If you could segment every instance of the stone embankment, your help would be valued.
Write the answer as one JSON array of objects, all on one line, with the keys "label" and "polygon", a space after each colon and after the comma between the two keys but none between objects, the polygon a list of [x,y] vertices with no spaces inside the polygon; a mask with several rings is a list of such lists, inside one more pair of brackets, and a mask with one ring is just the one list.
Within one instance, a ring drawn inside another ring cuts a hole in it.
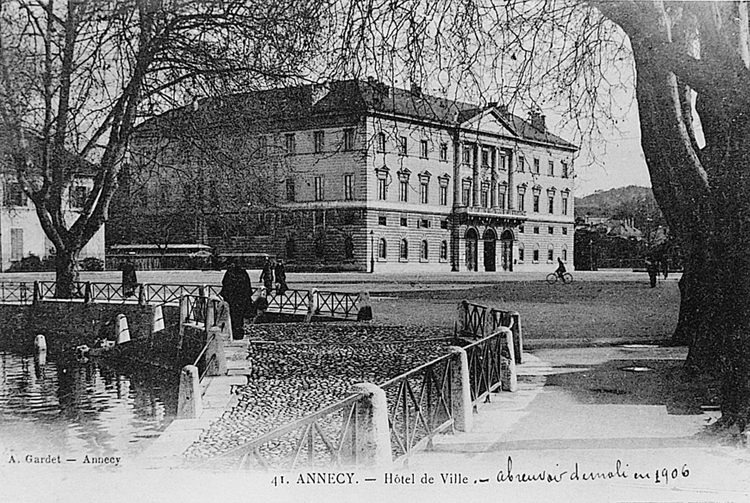
[{"label": "stone embankment", "polygon": [[349,396],[353,384],[364,382],[379,384],[430,361],[447,353],[452,340],[452,331],[445,328],[425,327],[391,327],[346,323],[328,323],[324,324],[264,325],[247,326],[245,336],[250,340],[248,357],[250,364],[248,384],[236,388],[239,399],[236,405],[208,428],[186,452],[188,459],[203,458],[219,454]]}]

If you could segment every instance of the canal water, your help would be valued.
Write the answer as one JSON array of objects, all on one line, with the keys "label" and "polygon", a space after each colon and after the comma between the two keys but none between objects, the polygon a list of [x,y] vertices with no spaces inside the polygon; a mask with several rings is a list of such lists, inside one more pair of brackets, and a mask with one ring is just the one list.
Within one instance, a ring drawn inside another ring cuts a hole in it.
[{"label": "canal water", "polygon": [[176,416],[178,374],[146,364],[98,359],[80,362],[73,358],[48,353],[46,364],[42,365],[30,354],[0,347],[0,457],[0,463],[7,460],[12,456],[61,456],[62,460],[88,457],[116,456],[121,458],[123,463],[133,459],[151,444]]}]

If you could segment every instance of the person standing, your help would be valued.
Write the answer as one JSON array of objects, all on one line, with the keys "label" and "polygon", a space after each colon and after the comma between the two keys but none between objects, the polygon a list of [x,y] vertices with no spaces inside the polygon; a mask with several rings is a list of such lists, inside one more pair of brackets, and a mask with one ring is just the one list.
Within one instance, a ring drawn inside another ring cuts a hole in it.
[{"label": "person standing", "polygon": [[273,265],[269,258],[266,256],[263,266],[261,274],[259,279],[263,284],[266,290],[267,296],[272,291],[274,282]]},{"label": "person standing", "polygon": [[125,298],[135,295],[135,291],[138,286],[136,268],[131,259],[127,259],[121,268],[122,272],[122,291]]},{"label": "person standing", "polygon": [[253,315],[252,290],[251,281],[247,271],[239,266],[236,262],[232,261],[229,265],[222,281],[222,288],[219,294],[229,305],[233,339],[240,340],[244,338],[244,321],[246,317]]},{"label": "person standing", "polygon": [[277,291],[279,295],[282,295],[288,288],[286,281],[286,276],[285,267],[282,260],[278,260],[274,272],[277,285]]}]

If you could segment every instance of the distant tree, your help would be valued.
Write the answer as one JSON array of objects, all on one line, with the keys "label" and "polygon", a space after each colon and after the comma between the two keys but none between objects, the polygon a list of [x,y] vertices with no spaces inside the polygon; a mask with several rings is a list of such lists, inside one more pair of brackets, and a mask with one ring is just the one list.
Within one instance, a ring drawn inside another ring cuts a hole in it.
[{"label": "distant tree", "polygon": [[[135,126],[144,118],[185,103],[197,94],[229,92],[286,80],[304,74],[318,44],[317,39],[329,4],[315,0],[276,0],[272,2],[237,0],[210,1],[194,0],[146,0],[62,1],[0,0],[0,131],[6,144],[6,157],[27,195],[33,202],[42,228],[56,249],[57,296],[70,297],[79,252],[108,218],[109,207]],[[81,158],[90,162],[95,172],[93,187],[75,221],[67,222],[64,210],[64,194],[72,177],[81,170]]]}]

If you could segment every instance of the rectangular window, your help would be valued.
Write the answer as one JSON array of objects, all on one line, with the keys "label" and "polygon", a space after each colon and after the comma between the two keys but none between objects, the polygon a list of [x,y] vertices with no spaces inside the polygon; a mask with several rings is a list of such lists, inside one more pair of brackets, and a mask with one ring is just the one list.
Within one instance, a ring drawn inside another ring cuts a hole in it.
[{"label": "rectangular window", "polygon": [[534,173],[539,174],[540,172],[540,163],[539,159],[535,158],[533,162],[534,166]]},{"label": "rectangular window", "polygon": [[314,201],[322,201],[324,198],[324,191],[323,176],[316,176],[314,179]]},{"label": "rectangular window", "polygon": [[481,166],[486,167],[490,166],[490,152],[489,148],[485,147],[483,147],[481,151]]},{"label": "rectangular window", "polygon": [[520,226],[519,227],[519,233],[524,233],[525,231],[525,229],[523,225],[522,225]]},{"label": "rectangular window", "polygon": [[408,182],[403,180],[401,180],[399,184],[399,201],[404,202],[408,202]]},{"label": "rectangular window", "polygon": [[296,198],[295,183],[294,179],[287,179],[286,182],[286,195],[287,201],[292,202],[296,201]]},{"label": "rectangular window", "polygon": [[407,227],[408,225],[408,219],[405,217],[401,217],[400,220],[400,225],[403,227]]},{"label": "rectangular window", "polygon": [[416,226],[419,228],[430,228],[430,220],[426,219],[422,219],[417,222],[418,225]]},{"label": "rectangular window", "polygon": [[554,162],[550,160],[548,164],[548,176],[554,176]]},{"label": "rectangular window", "polygon": [[469,206],[471,190],[471,182],[469,181],[464,181],[462,185],[462,204],[465,206]]},{"label": "rectangular window", "polygon": [[448,159],[448,147],[447,143],[442,143],[440,144],[439,155],[439,160],[442,161],[447,161]]},{"label": "rectangular window", "polygon": [[7,187],[6,196],[6,204],[12,206],[27,206],[27,197],[25,193],[22,188],[21,184],[16,182],[12,182],[5,187]]},{"label": "rectangular window", "polygon": [[387,192],[387,180],[384,178],[379,178],[378,181],[378,199],[381,200],[386,200]]},{"label": "rectangular window", "polygon": [[422,182],[420,185],[420,202],[423,204],[428,204],[428,189],[429,187],[427,182]]},{"label": "rectangular window", "polygon": [[518,161],[518,171],[523,172],[525,171],[525,159],[523,156],[519,156]]},{"label": "rectangular window", "polygon": [[448,201],[448,187],[446,186],[441,185],[439,189],[439,201],[440,205],[446,206]]},{"label": "rectangular window", "polygon": [[563,262],[567,262],[567,249],[563,248],[561,252],[562,257],[561,257]]},{"label": "rectangular window", "polygon": [[568,199],[567,197],[563,197],[562,200],[562,213],[563,215],[567,215],[568,213]]},{"label": "rectangular window", "polygon": [[386,137],[385,133],[381,132],[377,134],[376,147],[377,152],[385,152],[386,150]]},{"label": "rectangular window", "polygon": [[23,257],[23,229],[19,228],[11,228],[11,261],[20,261]]},{"label": "rectangular window", "polygon": [[440,225],[441,229],[448,229],[448,221],[446,220],[441,220]]},{"label": "rectangular window", "polygon": [[354,149],[354,129],[349,128],[344,130],[344,136],[343,147],[345,151],[350,151]]},{"label": "rectangular window", "polygon": [[290,133],[285,135],[285,148],[286,154],[292,155],[296,153],[296,139],[294,133]]},{"label": "rectangular window", "polygon": [[407,137],[403,136],[400,137],[399,150],[399,154],[402,155],[406,156],[408,152],[407,147],[408,149],[408,142]]},{"label": "rectangular window", "polygon": [[470,164],[471,158],[471,147],[465,146],[463,149],[462,158],[462,162],[465,164]]},{"label": "rectangular window", "polygon": [[563,235],[567,235],[568,233],[568,229],[567,227],[563,227],[561,228],[562,232]]},{"label": "rectangular window", "polygon": [[506,196],[505,192],[501,192],[500,194],[499,192],[499,200],[498,202],[499,208],[504,209],[506,208]]},{"label": "rectangular window", "polygon": [[535,194],[533,197],[533,211],[535,212],[539,212],[539,206],[540,200],[539,202],[540,196]]},{"label": "rectangular window", "polygon": [[518,253],[518,257],[519,262],[523,262],[524,260],[524,252],[525,252],[524,248],[519,248]]},{"label": "rectangular window", "polygon": [[484,185],[481,189],[480,198],[480,205],[485,208],[489,207],[488,206],[488,199],[489,189],[485,186]]},{"label": "rectangular window", "polygon": [[348,201],[353,200],[353,174],[345,174],[343,179],[344,185],[344,200]]},{"label": "rectangular window", "polygon": [[525,194],[518,194],[518,208],[520,211],[524,211],[525,205]]},{"label": "rectangular window", "polygon": [[381,226],[386,226],[387,224],[387,217],[385,216],[379,216],[378,219],[378,224]]},{"label": "rectangular window", "polygon": [[548,212],[549,214],[553,214],[554,210],[554,198],[553,196],[549,196],[548,201]]},{"label": "rectangular window", "polygon": [[319,153],[323,152],[324,148],[325,138],[324,131],[315,131],[314,134],[314,152]]},{"label": "rectangular window", "polygon": [[427,159],[428,157],[428,144],[427,140],[421,140],[420,143],[420,158]]},{"label": "rectangular window", "polygon": [[533,229],[533,233],[535,234],[539,234],[540,232],[540,228],[538,227],[534,227]]},{"label": "rectangular window", "polygon": [[548,228],[548,234],[554,234],[554,227],[550,226]]},{"label": "rectangular window", "polygon": [[568,163],[565,161],[561,161],[562,171],[561,176],[564,178],[568,178],[569,174],[568,167]]}]

